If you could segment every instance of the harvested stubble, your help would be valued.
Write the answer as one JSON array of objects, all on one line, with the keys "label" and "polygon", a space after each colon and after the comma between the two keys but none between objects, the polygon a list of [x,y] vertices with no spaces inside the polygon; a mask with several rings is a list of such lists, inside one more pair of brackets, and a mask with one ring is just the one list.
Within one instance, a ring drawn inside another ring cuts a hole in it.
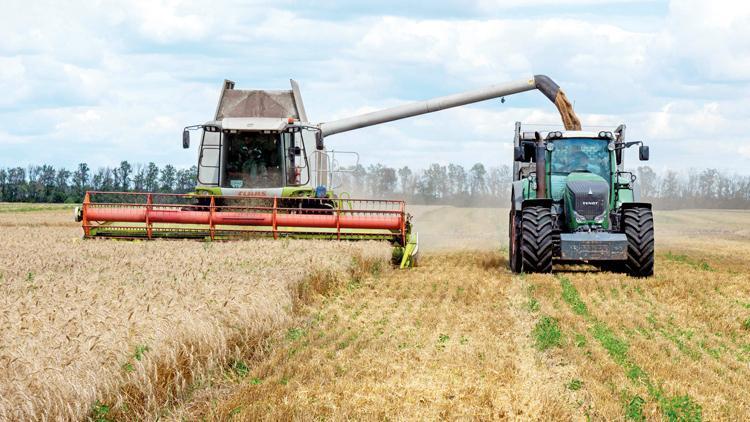
[{"label": "harvested stubble", "polygon": [[[586,266],[558,266],[556,275],[514,275],[507,269],[506,252],[440,250],[470,244],[469,239],[480,239],[476,246],[484,245],[491,230],[497,236],[496,245],[508,238],[503,228],[508,211],[425,207],[414,207],[425,248],[420,267],[407,271],[393,271],[342,291],[297,320],[294,329],[269,341],[273,348],[241,378],[218,380],[168,415],[175,420],[313,420],[389,419],[400,420],[474,419],[485,420],[750,420],[750,297],[750,212],[716,211],[657,211],[657,266],[654,278],[641,279],[595,270]],[[445,239],[434,236],[445,232]]]},{"label": "harvested stubble", "polygon": [[566,420],[584,415],[569,403],[574,399],[565,386],[573,375],[570,367],[561,366],[556,355],[540,355],[528,337],[538,316],[525,310],[525,290],[502,267],[505,263],[496,253],[471,251],[425,255],[419,267],[406,271],[391,271],[375,279],[368,279],[327,300],[310,315],[297,321],[296,330],[274,338],[269,354],[241,380],[220,380],[170,416],[172,420],[393,420],[480,420],[509,419]]},{"label": "harvested stubble", "polygon": [[263,337],[289,323],[295,306],[371,267],[385,265],[391,254],[384,244],[301,241],[254,241],[210,244],[182,241],[129,242],[121,241],[81,241],[79,226],[69,222],[70,212],[43,212],[1,214],[0,264],[0,420],[59,419],[83,419],[92,413],[97,402],[109,409],[108,416],[128,419],[155,416],[208,372],[226,367],[233,359],[241,358]]}]

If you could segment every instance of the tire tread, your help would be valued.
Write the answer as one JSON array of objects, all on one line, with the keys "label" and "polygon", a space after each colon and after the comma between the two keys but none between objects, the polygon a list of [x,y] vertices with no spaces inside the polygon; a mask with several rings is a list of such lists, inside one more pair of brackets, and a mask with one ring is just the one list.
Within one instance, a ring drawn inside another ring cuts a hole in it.
[{"label": "tire tread", "polygon": [[529,272],[548,273],[552,271],[553,245],[553,225],[552,212],[548,207],[536,206],[532,206],[523,209],[522,213],[521,234],[521,264],[523,272]]},{"label": "tire tread", "polygon": [[627,259],[625,263],[625,269],[631,276],[640,277],[648,277],[653,275],[654,269],[654,226],[652,210],[647,208],[637,207],[624,210],[622,220],[623,230],[628,240],[628,244]]}]

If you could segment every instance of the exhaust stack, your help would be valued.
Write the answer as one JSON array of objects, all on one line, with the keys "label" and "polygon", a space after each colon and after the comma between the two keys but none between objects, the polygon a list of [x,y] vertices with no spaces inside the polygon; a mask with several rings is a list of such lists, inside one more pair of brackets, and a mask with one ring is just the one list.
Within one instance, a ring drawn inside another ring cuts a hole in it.
[{"label": "exhaust stack", "polygon": [[546,198],[546,150],[544,142],[539,132],[535,132],[536,144],[535,152],[536,152],[535,158],[536,168],[536,198],[539,199]]}]

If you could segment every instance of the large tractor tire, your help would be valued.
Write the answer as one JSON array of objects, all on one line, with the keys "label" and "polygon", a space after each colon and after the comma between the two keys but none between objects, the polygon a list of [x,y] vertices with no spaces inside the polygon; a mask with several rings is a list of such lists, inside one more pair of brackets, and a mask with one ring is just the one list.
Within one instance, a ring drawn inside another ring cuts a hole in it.
[{"label": "large tractor tire", "polygon": [[520,247],[521,247],[521,214],[515,210],[515,206],[513,206],[509,213],[509,264],[510,270],[514,273],[520,273],[522,270],[522,264]]},{"label": "large tractor tire", "polygon": [[552,271],[553,244],[553,222],[552,213],[549,207],[537,206],[532,206],[523,209],[522,214],[521,251],[522,271],[529,272],[548,273]]},{"label": "large tractor tire", "polygon": [[653,275],[654,269],[654,228],[652,210],[644,207],[636,207],[623,210],[622,221],[622,225],[628,241],[627,261],[625,263],[625,269],[631,276],[638,277],[648,277]]}]

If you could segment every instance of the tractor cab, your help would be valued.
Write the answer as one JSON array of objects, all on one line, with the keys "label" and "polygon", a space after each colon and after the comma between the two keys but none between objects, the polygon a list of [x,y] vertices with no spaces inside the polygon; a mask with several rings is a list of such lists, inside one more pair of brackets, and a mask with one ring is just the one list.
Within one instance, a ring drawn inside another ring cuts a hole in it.
[{"label": "tractor cab", "polygon": [[573,135],[554,139],[549,139],[551,173],[553,177],[566,177],[572,173],[588,173],[599,176],[608,182],[611,177],[611,159],[608,138],[588,137],[583,137],[579,135]]}]

